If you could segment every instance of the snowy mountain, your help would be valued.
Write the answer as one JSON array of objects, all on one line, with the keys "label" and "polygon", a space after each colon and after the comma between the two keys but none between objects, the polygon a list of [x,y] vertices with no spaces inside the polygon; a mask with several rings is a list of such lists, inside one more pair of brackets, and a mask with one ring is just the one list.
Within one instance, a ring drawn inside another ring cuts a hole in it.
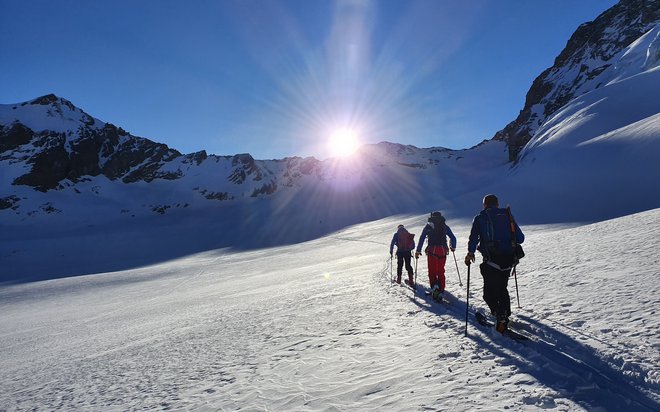
[{"label": "snowy mountain", "polygon": [[[656,2],[623,1],[593,22],[580,27],[556,65],[535,82],[521,117],[495,138],[469,149],[418,148],[391,143],[364,146],[354,157],[321,161],[314,159],[255,160],[250,155],[218,156],[202,152],[187,155],[92,117],[63,98],[49,95],[25,103],[0,105],[0,367],[0,410],[161,410],[388,411],[447,410],[660,411],[660,287],[657,230],[660,219],[660,44]],[[474,322],[475,311],[485,311],[480,270],[462,264],[472,217],[480,210],[482,195],[496,192],[503,204],[510,204],[526,236],[525,255],[508,286],[512,299],[512,326],[530,339],[516,342]],[[458,239],[458,250],[447,262],[446,305],[430,300],[425,256],[415,263],[419,292],[392,283],[393,264],[388,247],[398,223],[419,235],[431,210],[441,210]]]},{"label": "snowy mountain", "polygon": [[[623,1],[594,21],[579,28],[555,66],[541,76],[552,91],[532,106],[538,115],[526,127],[531,133],[513,168],[508,161],[512,140],[497,137],[470,149],[419,148],[392,143],[368,144],[350,158],[324,160],[292,157],[279,160],[256,160],[248,154],[217,156],[200,152],[186,155],[95,118],[61,97],[50,95],[19,104],[0,105],[0,218],[5,266],[3,279],[52,277],[115,270],[224,247],[250,249],[307,241],[350,225],[396,215],[442,210],[449,217],[470,218],[485,192],[497,193],[504,202],[512,205],[521,223],[594,222],[660,207],[660,190],[652,190],[660,173],[657,158],[660,153],[660,71],[657,9],[648,2]],[[20,248],[40,242],[68,257],[72,249],[81,252],[75,266],[67,258],[49,262],[35,261]],[[110,260],[96,258],[100,252],[85,239],[91,229],[105,234],[110,246],[100,248],[117,257]],[[48,239],[66,234],[74,243],[51,244]],[[177,243],[170,242],[172,230],[177,233]],[[174,228],[189,227],[184,236]]]},{"label": "snowy mountain", "polygon": [[[503,165],[507,162],[503,144],[499,142],[489,142],[471,150],[458,151],[439,148],[424,149],[388,143],[364,146],[352,159],[335,159],[320,161],[314,158],[287,158],[280,160],[256,160],[248,154],[229,156],[208,155],[204,152],[184,155],[162,144],[131,135],[122,129],[94,118],[64,99],[53,95],[47,95],[29,102],[11,105],[0,105],[0,166],[3,172],[1,183],[9,194],[0,198],[0,207],[5,210],[3,222],[27,222],[45,214],[55,215],[57,220],[79,221],[86,214],[75,205],[85,204],[102,207],[101,202],[106,204],[105,216],[111,219],[120,215],[132,216],[170,213],[175,209],[223,208],[223,203],[240,203],[257,198],[299,198],[304,202],[312,195],[317,207],[324,209],[334,198],[332,213],[337,214],[336,207],[358,198],[383,200],[383,188],[407,181],[415,187],[402,187],[403,195],[416,189],[425,181],[438,181],[437,177],[460,174],[461,168],[471,168],[474,164]],[[414,203],[405,199],[360,216],[347,216],[354,222],[381,217],[401,212]],[[98,222],[98,213],[90,209],[87,217]]]},{"label": "snowy mountain", "polygon": [[549,120],[573,99],[604,86],[619,77],[626,77],[640,71],[647,70],[657,65],[658,58],[657,33],[650,36],[646,41],[655,42],[655,46],[650,46],[648,55],[639,54],[640,61],[633,61],[627,56],[629,46],[658,26],[660,22],[660,8],[656,0],[622,0],[593,21],[581,25],[569,40],[564,50],[557,56],[553,65],[536,78],[527,94],[525,104],[518,117],[495,135],[494,139],[507,141],[510,149],[510,160],[516,160],[520,152],[533,137],[545,122]]}]

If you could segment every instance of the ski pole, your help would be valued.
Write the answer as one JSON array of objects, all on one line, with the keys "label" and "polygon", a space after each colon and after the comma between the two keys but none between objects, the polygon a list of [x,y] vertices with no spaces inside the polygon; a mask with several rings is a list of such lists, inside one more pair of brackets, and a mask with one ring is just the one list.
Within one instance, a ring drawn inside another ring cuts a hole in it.
[{"label": "ski pole", "polygon": [[394,282],[393,269],[393,255],[391,254],[390,260],[390,264],[391,280],[391,284],[395,283]]},{"label": "ski pole", "polygon": [[470,277],[470,265],[468,265],[467,274],[467,285],[466,306],[466,310],[465,331],[465,336],[468,336],[468,324],[469,304],[469,299],[470,293],[469,295]]},{"label": "ski pole", "polygon": [[513,271],[514,277],[516,289],[517,301],[518,306],[519,310],[521,308],[520,303],[518,288],[516,268],[516,267],[514,264]]},{"label": "ski pole", "polygon": [[415,257],[415,276],[414,280],[415,296],[417,295],[417,263],[418,259],[419,258]]},{"label": "ski pole", "polygon": [[452,251],[453,256],[454,258],[457,271],[459,281],[459,285],[462,287],[463,286],[462,283],[460,275],[460,273],[457,262],[454,251]]}]

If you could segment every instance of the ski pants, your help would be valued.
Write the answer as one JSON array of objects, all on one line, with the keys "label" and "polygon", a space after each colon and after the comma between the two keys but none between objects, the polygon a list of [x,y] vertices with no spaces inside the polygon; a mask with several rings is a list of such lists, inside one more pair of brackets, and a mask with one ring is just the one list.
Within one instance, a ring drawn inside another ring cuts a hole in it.
[{"label": "ski pants", "polygon": [[480,266],[480,271],[484,280],[483,297],[491,312],[494,315],[499,319],[508,318],[511,313],[510,297],[508,291],[508,282],[511,269],[503,270],[499,270],[491,266],[484,262]]},{"label": "ski pants", "polygon": [[445,288],[445,266],[447,254],[447,250],[442,246],[432,246],[427,249],[427,258],[429,282],[431,288],[438,284],[439,289],[444,292]]},{"label": "ski pants", "polygon": [[411,251],[397,251],[397,277],[399,284],[401,279],[403,267],[405,262],[406,271],[411,279],[412,279],[413,270],[411,264],[411,260],[412,256]]}]

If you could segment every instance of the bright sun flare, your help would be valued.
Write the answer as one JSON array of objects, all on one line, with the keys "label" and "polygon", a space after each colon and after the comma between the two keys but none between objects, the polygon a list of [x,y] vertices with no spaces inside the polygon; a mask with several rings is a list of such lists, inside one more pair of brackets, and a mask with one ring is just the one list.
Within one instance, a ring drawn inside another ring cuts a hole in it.
[{"label": "bright sun flare", "polygon": [[359,146],[358,134],[354,130],[348,129],[337,129],[331,134],[329,142],[329,147],[332,157],[345,157],[354,153]]}]

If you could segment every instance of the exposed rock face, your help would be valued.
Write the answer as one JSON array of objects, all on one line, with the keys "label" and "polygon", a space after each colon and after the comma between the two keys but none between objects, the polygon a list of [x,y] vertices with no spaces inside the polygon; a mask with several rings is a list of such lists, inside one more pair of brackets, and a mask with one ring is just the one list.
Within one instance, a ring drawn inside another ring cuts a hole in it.
[{"label": "exposed rock face", "polygon": [[263,176],[262,172],[256,164],[254,158],[248,154],[238,154],[232,157],[232,165],[235,169],[228,178],[228,180],[236,184],[242,184],[248,177],[253,175],[253,180],[258,181],[262,180]]},{"label": "exposed rock face", "polygon": [[[32,186],[41,191],[56,188],[61,180],[68,179],[75,182],[83,176],[97,176],[102,174],[112,180],[121,179],[127,183],[139,180],[151,181],[155,178],[173,178],[168,174],[158,174],[157,170],[161,162],[173,159],[182,154],[167,147],[147,140],[133,137],[130,142],[119,143],[121,130],[110,124],[99,130],[86,130],[81,128],[79,138],[70,141],[64,133],[46,132],[36,134],[22,125],[17,124],[0,129],[0,142],[2,142],[2,157],[8,151],[29,143],[43,150],[36,150],[32,153],[23,152],[27,158],[27,163],[33,166],[31,171],[16,179],[13,183]],[[128,137],[128,133],[122,135]]]},{"label": "exposed rock face", "polygon": [[603,13],[592,22],[581,25],[569,40],[565,48],[557,57],[553,65],[536,78],[527,94],[525,104],[518,117],[495,135],[493,139],[506,141],[509,148],[509,157],[511,161],[517,160],[518,154],[543,122],[574,98],[604,85],[599,76],[612,65],[614,58],[633,42],[650,30],[660,22],[660,7],[657,0],[621,0],[618,4]]},{"label": "exposed rock face", "polygon": [[[232,156],[209,156],[205,151],[184,155],[166,145],[132,135],[120,128],[92,117],[65,99],[50,94],[27,102],[14,105],[0,105],[0,162],[16,171],[8,182],[15,186],[27,186],[42,192],[73,187],[74,193],[83,193],[76,185],[101,176],[121,184],[188,178],[192,183],[181,183],[177,189],[198,193],[207,200],[230,201],[237,198],[273,195],[282,186],[293,187],[302,177],[322,174],[323,163],[313,158],[289,158],[281,160],[263,161],[256,160],[249,154],[239,154]],[[14,208],[19,202],[19,198],[5,197],[1,204],[3,209]],[[153,211],[165,213],[167,208],[157,204]],[[99,185],[94,185],[91,190],[98,196],[102,190]]]},{"label": "exposed rock face", "polygon": [[163,163],[181,156],[179,152],[164,145],[131,135],[122,129],[108,123],[96,126],[97,122],[90,116],[66,100],[50,94],[20,105],[46,106],[46,117],[54,117],[71,123],[76,128],[63,131],[47,130],[35,131],[18,121],[8,125],[0,125],[0,160],[22,161],[31,166],[31,170],[14,180],[14,184],[31,186],[40,191],[45,191],[56,188],[65,179],[75,182],[85,176],[94,176],[103,175],[112,180],[121,179],[127,183],[140,180],[149,181],[157,178],[172,179],[179,177],[178,173],[162,172],[158,170]]}]

